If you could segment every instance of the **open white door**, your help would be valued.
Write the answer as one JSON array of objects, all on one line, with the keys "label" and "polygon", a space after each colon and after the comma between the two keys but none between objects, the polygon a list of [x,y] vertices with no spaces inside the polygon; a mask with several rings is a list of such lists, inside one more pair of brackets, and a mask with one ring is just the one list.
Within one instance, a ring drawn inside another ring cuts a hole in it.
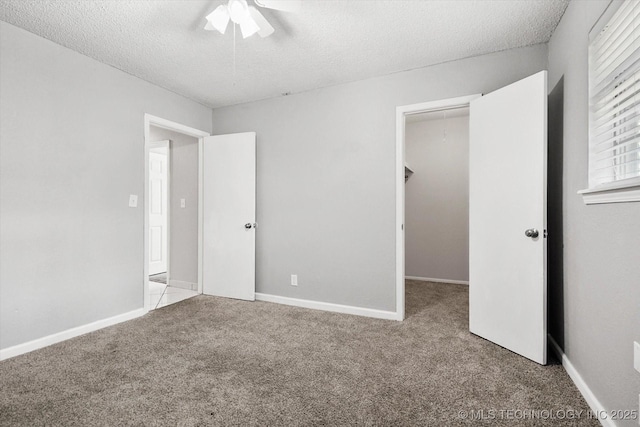
[{"label": "open white door", "polygon": [[543,71],[470,102],[470,243],[469,324],[471,332],[541,364],[546,364],[547,352],[546,313],[546,237],[547,115],[547,72]]},{"label": "open white door", "polygon": [[234,134],[205,137],[203,152],[203,208],[204,224],[203,247],[203,294],[247,300],[255,300],[255,235],[256,195],[256,133],[250,132]]},{"label": "open white door", "polygon": [[149,275],[157,274],[167,272],[168,260],[168,170],[169,142],[165,141],[151,144],[149,155]]}]

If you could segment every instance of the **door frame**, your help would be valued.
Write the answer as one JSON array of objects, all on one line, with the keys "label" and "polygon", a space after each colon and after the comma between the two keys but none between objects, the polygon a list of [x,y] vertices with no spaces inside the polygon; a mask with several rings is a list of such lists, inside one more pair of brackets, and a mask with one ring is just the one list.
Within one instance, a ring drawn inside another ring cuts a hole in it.
[{"label": "door frame", "polygon": [[[144,247],[143,255],[144,259],[143,266],[143,306],[145,313],[150,311],[150,298],[148,274],[149,244],[148,228],[149,224],[149,164],[149,153],[150,143],[149,138],[151,126],[165,129],[198,138],[198,166],[199,170],[198,175],[198,293],[202,294],[202,252],[203,206],[203,151],[204,137],[212,135],[208,132],[200,130],[175,122],[145,113],[144,118],[144,203],[143,245]],[[168,264],[167,271],[171,268]],[[169,254],[167,259],[169,262]]]},{"label": "door frame", "polygon": [[[170,276],[170,250],[169,252],[171,236],[170,234],[171,214],[171,140],[164,140],[160,141],[148,142],[145,146],[146,155],[148,156],[151,150],[157,148],[167,148],[167,187],[165,191],[167,200],[167,208],[166,217],[167,221],[166,226],[167,231],[166,246],[166,274],[168,279]],[[147,208],[145,214],[148,221],[149,212]],[[146,261],[148,266],[149,259],[147,257]],[[146,191],[150,191],[147,188]]]},{"label": "door frame", "polygon": [[405,235],[404,231],[405,215],[405,146],[406,116],[421,113],[468,107],[471,101],[482,96],[481,94],[470,95],[396,107],[396,166],[395,170],[396,176],[396,296],[396,320],[401,321],[405,319]]}]

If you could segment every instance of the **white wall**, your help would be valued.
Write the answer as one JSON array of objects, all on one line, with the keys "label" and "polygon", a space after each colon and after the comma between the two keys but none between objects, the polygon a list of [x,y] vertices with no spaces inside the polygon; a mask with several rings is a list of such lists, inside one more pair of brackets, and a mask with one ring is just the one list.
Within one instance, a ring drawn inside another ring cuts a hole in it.
[{"label": "white wall", "polygon": [[[563,125],[559,135],[554,135],[554,143],[563,143],[563,208],[564,266],[563,281],[554,285],[562,288],[549,290],[562,297],[550,301],[550,331],[563,347],[565,353],[595,395],[608,410],[621,409],[638,410],[638,395],[640,391],[640,374],[633,369],[633,340],[640,341],[640,323],[638,313],[640,294],[640,203],[624,203],[587,206],[576,192],[588,187],[588,33],[608,4],[608,0],[571,2],[549,44],[549,88],[552,94],[564,92],[562,110],[554,112],[563,116]],[[638,421],[629,421],[620,425],[638,426]]]},{"label": "white wall", "polygon": [[[207,131],[211,130],[211,110],[198,104],[8,24],[0,22],[0,292],[0,348],[5,348],[102,319],[141,308],[143,302],[144,112]],[[129,194],[137,194],[140,198],[137,208],[128,208]]]},{"label": "white wall", "polygon": [[[213,110],[213,123],[217,134],[250,131],[257,132],[257,246],[257,292],[390,311],[395,311],[395,111],[396,106],[492,91],[546,68],[547,62],[546,44],[506,51],[288,96]],[[290,287],[290,274],[298,274],[298,287]]]},{"label": "white wall", "polygon": [[[170,161],[171,165],[170,230],[170,279],[197,285],[198,279],[198,174],[199,167],[198,156],[198,139],[187,135],[151,126],[149,135],[150,141],[171,140]],[[185,198],[185,208],[181,208],[180,200]]]},{"label": "white wall", "polygon": [[414,173],[405,184],[405,276],[462,281],[468,281],[469,273],[469,187],[468,183],[469,171],[469,115],[459,117],[413,122],[407,122],[405,137],[406,159]]}]

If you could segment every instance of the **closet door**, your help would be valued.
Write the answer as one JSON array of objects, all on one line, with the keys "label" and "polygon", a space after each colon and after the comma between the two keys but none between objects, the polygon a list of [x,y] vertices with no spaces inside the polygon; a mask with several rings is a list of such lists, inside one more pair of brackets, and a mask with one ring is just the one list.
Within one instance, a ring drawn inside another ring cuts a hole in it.
[{"label": "closet door", "polygon": [[547,348],[546,315],[546,252],[547,102],[547,72],[543,71],[470,102],[470,235],[469,327],[471,332],[541,364],[546,364]]}]

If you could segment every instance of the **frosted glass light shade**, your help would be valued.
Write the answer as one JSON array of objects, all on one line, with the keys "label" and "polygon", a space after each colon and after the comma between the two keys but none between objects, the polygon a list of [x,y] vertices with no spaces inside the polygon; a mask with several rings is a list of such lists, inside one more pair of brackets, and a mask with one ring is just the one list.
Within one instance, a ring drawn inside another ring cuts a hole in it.
[{"label": "frosted glass light shade", "polygon": [[248,5],[246,0],[230,0],[228,4],[228,9],[230,18],[233,22],[238,24],[242,24],[249,15],[248,10]]},{"label": "frosted glass light shade", "polygon": [[260,29],[256,23],[251,17],[247,17],[244,21],[240,23],[241,33],[242,31],[243,38],[245,38],[249,37],[254,34]]},{"label": "frosted glass light shade", "polygon": [[229,11],[227,5],[220,5],[210,14],[206,17],[207,21],[207,25],[205,27],[206,30],[210,30],[214,29],[218,31],[223,34],[225,33],[230,17]]}]

